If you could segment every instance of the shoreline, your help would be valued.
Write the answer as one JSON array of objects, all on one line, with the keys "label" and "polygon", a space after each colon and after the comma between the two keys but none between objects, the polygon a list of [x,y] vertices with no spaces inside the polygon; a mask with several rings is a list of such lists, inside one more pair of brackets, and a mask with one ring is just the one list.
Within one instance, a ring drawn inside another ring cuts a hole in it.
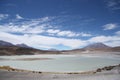
[{"label": "shoreline", "polygon": [[22,70],[24,71],[9,71],[0,69],[0,80],[119,80],[120,78],[120,64],[118,65],[114,66],[116,67],[112,66],[111,68],[113,69],[109,70],[104,70],[108,68],[107,67],[101,68],[97,70],[99,72],[89,73],[50,73],[38,72],[34,72],[33,70],[33,72]]},{"label": "shoreline", "polygon": [[0,66],[0,70],[4,70],[10,72],[28,72],[37,73],[41,73],[54,74],[93,74],[104,71],[110,71],[115,68],[118,67],[120,68],[120,64],[117,65],[107,66],[100,68],[99,68],[95,70],[88,71],[74,72],[49,72],[35,71],[27,70],[14,68],[9,66]]}]

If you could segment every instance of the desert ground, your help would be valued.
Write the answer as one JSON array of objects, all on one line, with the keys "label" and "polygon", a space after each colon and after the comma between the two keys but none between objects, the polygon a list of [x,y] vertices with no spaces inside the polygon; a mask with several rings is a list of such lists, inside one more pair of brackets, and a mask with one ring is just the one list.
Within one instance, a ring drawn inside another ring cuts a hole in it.
[{"label": "desert ground", "polygon": [[36,72],[38,73],[33,72],[23,71],[24,72],[14,71],[0,70],[0,80],[120,80],[120,67],[117,67],[113,68],[113,69],[109,71],[105,71],[94,73],[77,74],[73,73],[75,74],[67,74],[53,73],[42,73]]}]

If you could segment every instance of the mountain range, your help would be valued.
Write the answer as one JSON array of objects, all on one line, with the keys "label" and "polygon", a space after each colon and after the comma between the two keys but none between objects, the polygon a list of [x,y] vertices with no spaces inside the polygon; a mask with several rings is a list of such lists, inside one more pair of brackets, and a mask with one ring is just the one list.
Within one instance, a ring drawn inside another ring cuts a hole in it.
[{"label": "mountain range", "polygon": [[61,51],[64,53],[86,53],[93,52],[91,53],[96,52],[120,52],[120,46],[115,47],[111,47],[102,43],[92,43],[94,44],[90,44],[85,47],[79,49],[67,50]]},{"label": "mountain range", "polygon": [[17,44],[15,45],[9,42],[4,41],[0,40],[0,55],[29,55],[42,54],[60,54],[60,52],[58,51],[54,51],[42,50],[36,49],[29,46],[25,44]]},{"label": "mountain range", "polygon": [[83,48],[78,49],[68,50],[59,51],[55,49],[47,50],[41,50],[33,48],[25,44],[17,44],[15,45],[9,42],[4,41],[0,40],[0,55],[28,55],[43,54],[57,54],[72,53],[79,53],[89,51],[89,52],[96,51],[104,52],[102,51],[107,52],[120,52],[120,46],[116,47],[111,47],[106,45],[102,43],[98,43],[90,44],[87,46]]}]

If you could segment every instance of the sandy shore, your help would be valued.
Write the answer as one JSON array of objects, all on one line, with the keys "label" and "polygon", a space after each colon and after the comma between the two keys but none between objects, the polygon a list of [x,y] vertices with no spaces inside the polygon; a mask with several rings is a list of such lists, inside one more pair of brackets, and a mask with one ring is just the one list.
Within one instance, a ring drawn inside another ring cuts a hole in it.
[{"label": "sandy shore", "polygon": [[44,73],[39,73],[25,72],[12,72],[4,71],[0,70],[0,80],[119,80],[120,78],[120,72],[119,74],[117,70],[108,71],[94,74],[54,74],[50,73],[52,74]]},{"label": "sandy shore", "polygon": [[120,64],[118,67],[118,65],[114,67],[110,70],[105,70],[99,71],[99,68],[98,71],[95,73],[86,73],[82,74],[78,73],[80,74],[72,73],[63,74],[57,73],[45,73],[41,72],[27,71],[23,71],[25,70],[21,71],[20,70],[16,71],[17,70],[11,71],[12,70],[8,71],[6,68],[6,70],[4,69],[0,69],[0,80],[120,80]]}]

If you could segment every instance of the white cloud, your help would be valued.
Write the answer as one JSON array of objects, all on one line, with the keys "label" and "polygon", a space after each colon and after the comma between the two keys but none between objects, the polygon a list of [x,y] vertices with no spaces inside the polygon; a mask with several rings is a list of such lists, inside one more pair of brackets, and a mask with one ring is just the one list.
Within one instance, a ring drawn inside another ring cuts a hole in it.
[{"label": "white cloud", "polygon": [[78,34],[84,37],[88,37],[93,36],[91,34],[87,33],[80,32],[82,33]]},{"label": "white cloud", "polygon": [[73,32],[69,31],[61,31],[57,33],[58,36],[62,36],[73,37],[79,36],[79,35]]},{"label": "white cloud", "polygon": [[49,30],[45,31],[51,34],[55,34],[60,32],[60,30],[56,29],[58,30],[51,29],[47,29]]},{"label": "white cloud", "polygon": [[8,18],[9,15],[7,14],[0,14],[0,20],[2,20]]},{"label": "white cloud", "polygon": [[107,0],[106,3],[107,7],[112,10],[119,10],[120,8],[120,0]]},{"label": "white cloud", "polygon": [[61,36],[68,37],[78,37],[79,36],[86,37],[93,36],[91,34],[80,32],[82,33],[76,33],[71,31],[67,31],[66,29],[66,31],[62,31],[57,29],[48,29],[47,32],[48,33],[51,35]]},{"label": "white cloud", "polygon": [[51,27],[49,24],[45,23],[44,24],[42,23],[48,21],[48,18],[45,17],[45,18],[36,19],[32,20],[34,19],[30,20],[21,22],[13,22],[1,25],[0,26],[0,31],[8,32],[15,33],[24,33],[22,34],[27,33],[36,34],[43,33],[47,27],[48,29],[49,27],[50,26]]},{"label": "white cloud", "polygon": [[[21,43],[23,43],[22,37],[18,36],[20,35],[15,35],[17,36],[4,32],[0,32],[1,36],[0,34],[0,40],[2,40],[10,42],[14,44]],[[19,38],[18,39],[18,37],[19,37]]]},{"label": "white cloud", "polygon": [[16,14],[16,19],[25,19],[23,17],[18,14]]},{"label": "white cloud", "polygon": [[47,21],[51,19],[48,17],[44,17],[40,19],[43,21]]},{"label": "white cloud", "polygon": [[0,31],[8,32],[15,33],[27,33],[36,34],[44,32],[43,27],[42,29],[43,25],[34,27],[32,27],[25,25],[17,26],[19,25],[0,25]]},{"label": "white cloud", "polygon": [[120,31],[116,31],[118,32],[115,32],[115,34],[120,36]]},{"label": "white cloud", "polygon": [[54,46],[46,45],[35,45],[35,48],[40,49],[44,49],[48,50],[53,48],[54,49],[56,48]]},{"label": "white cloud", "polygon": [[77,48],[81,46],[84,46],[85,45],[85,41],[80,40],[76,39],[72,39],[60,38],[45,36],[39,35],[27,35],[29,34],[23,35],[17,35],[4,32],[0,32],[1,36],[0,34],[0,40],[2,40],[14,43],[15,44],[25,43],[26,44],[30,46],[36,47],[36,45],[40,47],[41,47],[41,45],[47,46],[46,45],[48,46],[46,47],[50,46],[48,47],[55,46],[61,44],[65,46],[67,46],[71,48]]},{"label": "white cloud", "polygon": [[102,30],[111,30],[117,28],[117,24],[110,23],[103,26],[104,29]]},{"label": "white cloud", "polygon": [[56,36],[61,37],[59,36],[64,37],[79,37],[77,36],[85,37],[93,36],[90,34],[81,32],[79,33],[68,30],[62,30],[59,28],[51,24],[52,21],[53,23],[52,19],[56,18],[54,17],[44,17],[37,19],[32,19],[26,20],[22,17],[18,14],[16,14],[16,18],[19,19],[24,19],[22,22],[20,22],[17,20],[16,20],[13,22],[8,23],[6,24],[0,25],[0,31],[8,32],[12,33],[16,33],[29,34],[36,34],[45,33],[50,36],[50,35],[52,36]]},{"label": "white cloud", "polygon": [[96,43],[97,42],[106,42],[112,39],[111,37],[101,36],[97,36],[95,37],[91,37],[93,38],[89,39],[89,42],[95,43],[94,42]]},{"label": "white cloud", "polygon": [[34,41],[32,42],[36,41],[34,42],[40,42],[37,44],[48,45],[52,45],[50,46],[54,45],[58,45],[61,44],[65,46],[68,46],[72,48],[76,48],[83,44],[83,42],[79,40],[75,39],[71,39],[61,38],[51,37],[47,36],[35,35],[33,36],[29,39]]},{"label": "white cloud", "polygon": [[[19,22],[15,21],[17,22],[11,22],[6,24],[0,25],[0,31],[8,32],[13,33],[22,33],[23,34],[27,33],[30,34],[28,33],[33,34],[38,34],[46,32],[45,30],[48,28],[51,28],[51,24],[50,26],[49,23],[46,22],[50,20],[50,18],[46,17],[42,17],[44,18],[34,19],[29,20],[25,21],[27,20],[21,22],[17,21]],[[18,19],[22,19],[18,14],[17,17]]]},{"label": "white cloud", "polygon": [[110,46],[113,47],[120,46],[120,40],[116,41],[114,41],[106,42],[105,44]]}]

